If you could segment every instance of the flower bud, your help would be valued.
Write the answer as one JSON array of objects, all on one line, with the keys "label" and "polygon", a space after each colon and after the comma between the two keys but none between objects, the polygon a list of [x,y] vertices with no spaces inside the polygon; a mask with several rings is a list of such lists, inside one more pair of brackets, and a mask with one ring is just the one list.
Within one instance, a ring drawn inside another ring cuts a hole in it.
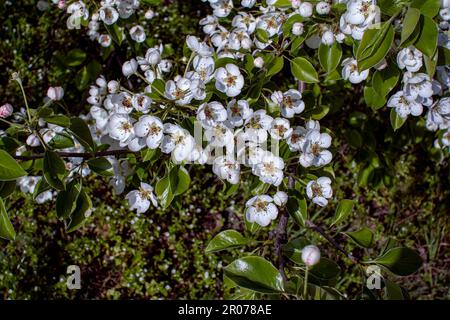
[{"label": "flower bud", "polygon": [[319,15],[325,15],[329,13],[331,8],[329,3],[324,1],[320,1],[316,6],[316,10]]},{"label": "flower bud", "polygon": [[112,80],[107,83],[108,91],[111,94],[117,93],[118,92],[120,88],[120,84],[116,81],[114,80]]},{"label": "flower bud", "polygon": [[0,107],[0,118],[6,118],[10,116],[11,116],[12,112],[13,112],[13,108],[11,104],[7,103]]},{"label": "flower bud", "polygon": [[298,36],[302,35],[304,31],[304,27],[302,23],[298,22],[297,22],[293,24],[292,29],[292,34]]},{"label": "flower bud", "polygon": [[52,100],[55,101],[61,100],[62,99],[64,95],[64,91],[62,87],[49,87],[47,93],[47,97]]},{"label": "flower bud", "polygon": [[285,192],[281,191],[278,191],[273,197],[273,199],[276,205],[279,206],[283,206],[287,203],[288,197],[288,196]]},{"label": "flower bud", "polygon": [[125,77],[129,77],[130,76],[136,72],[138,67],[137,61],[135,59],[131,59],[131,60],[125,62],[122,67],[122,72]]},{"label": "flower bud", "polygon": [[26,144],[32,147],[36,147],[40,145],[40,143],[39,139],[36,135],[32,134],[26,138]]},{"label": "flower bud", "polygon": [[312,16],[313,12],[313,6],[312,4],[308,2],[305,2],[301,4],[299,8],[299,14],[303,17],[308,17]]},{"label": "flower bud", "polygon": [[302,261],[304,262],[306,266],[310,267],[316,264],[320,261],[320,251],[318,247],[314,245],[307,245],[302,249],[301,254]]},{"label": "flower bud", "polygon": [[258,57],[254,59],[254,66],[257,68],[262,68],[264,65],[264,61],[262,57]]},{"label": "flower bud", "polygon": [[324,45],[332,45],[335,41],[335,37],[332,31],[326,31],[322,34],[321,41]]}]

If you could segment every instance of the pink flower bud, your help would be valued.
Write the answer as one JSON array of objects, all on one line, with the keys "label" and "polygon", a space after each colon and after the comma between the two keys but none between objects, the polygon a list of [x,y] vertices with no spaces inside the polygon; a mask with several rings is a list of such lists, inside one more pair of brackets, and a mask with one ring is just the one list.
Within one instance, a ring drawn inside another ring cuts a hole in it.
[{"label": "pink flower bud", "polygon": [[62,99],[64,95],[64,91],[62,87],[49,87],[47,93],[47,97],[51,99],[52,100],[57,101]]},{"label": "pink flower bud", "polygon": [[13,108],[11,104],[7,103],[0,107],[0,118],[6,118],[10,116],[13,112]]}]

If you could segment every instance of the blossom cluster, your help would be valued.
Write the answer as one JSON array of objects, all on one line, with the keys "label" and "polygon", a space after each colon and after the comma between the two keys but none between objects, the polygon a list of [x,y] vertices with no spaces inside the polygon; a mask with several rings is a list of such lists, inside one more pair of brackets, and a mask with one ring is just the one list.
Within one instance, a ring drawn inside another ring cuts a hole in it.
[{"label": "blossom cluster", "polygon": [[[112,43],[113,39],[108,28],[116,27],[121,38],[125,38],[125,32],[127,32],[132,40],[138,43],[144,42],[147,37],[145,30],[145,20],[150,20],[156,15],[151,9],[141,12],[140,0],[101,0],[98,6],[90,6],[89,2],[81,0],[72,1],[58,0],[52,0],[50,4],[56,5],[60,10],[65,10],[68,15],[67,24],[67,29],[80,29],[82,25],[87,25],[88,29],[87,34],[91,40],[96,41],[103,47],[109,47]],[[143,23],[133,22],[131,27],[128,29],[117,24],[120,19],[127,20],[136,13],[145,18]],[[50,5],[48,1],[39,0],[37,5],[39,9],[44,10],[48,9]]]}]

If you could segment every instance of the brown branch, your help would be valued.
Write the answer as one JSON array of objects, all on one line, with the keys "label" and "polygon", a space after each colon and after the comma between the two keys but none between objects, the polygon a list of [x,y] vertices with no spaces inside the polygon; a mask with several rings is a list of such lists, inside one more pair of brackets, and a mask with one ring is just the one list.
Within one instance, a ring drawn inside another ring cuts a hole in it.
[{"label": "brown branch", "polygon": [[[60,157],[67,158],[73,157],[76,158],[81,158],[88,159],[97,157],[108,156],[122,155],[125,154],[136,153],[129,150],[124,149],[122,150],[113,150],[94,152],[90,153],[86,152],[82,153],[72,152],[57,152],[57,153]],[[18,160],[28,161],[29,160],[33,160],[37,159],[44,158],[45,154],[41,153],[43,154],[36,154],[27,156],[15,155],[12,157]]]},{"label": "brown branch", "polygon": [[358,259],[344,249],[339,244],[339,243],[326,233],[324,229],[319,226],[315,224],[309,220],[306,221],[306,226],[307,226],[313,230],[321,235],[338,250],[348,257],[352,262],[357,263],[358,263]]}]

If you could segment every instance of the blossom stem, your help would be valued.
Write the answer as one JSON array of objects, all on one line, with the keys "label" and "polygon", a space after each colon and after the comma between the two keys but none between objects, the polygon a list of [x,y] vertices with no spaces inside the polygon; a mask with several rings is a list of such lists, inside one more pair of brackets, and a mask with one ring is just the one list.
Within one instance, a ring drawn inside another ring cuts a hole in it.
[{"label": "blossom stem", "polygon": [[32,122],[32,119],[28,103],[24,88],[23,87],[21,79],[17,79],[16,81],[17,81],[21,89],[22,94],[24,99],[24,101],[26,108],[28,118],[30,126]]},{"label": "blossom stem", "polygon": [[307,294],[308,280],[309,268],[307,265],[305,271],[303,294],[303,299],[306,300],[307,300]]}]

